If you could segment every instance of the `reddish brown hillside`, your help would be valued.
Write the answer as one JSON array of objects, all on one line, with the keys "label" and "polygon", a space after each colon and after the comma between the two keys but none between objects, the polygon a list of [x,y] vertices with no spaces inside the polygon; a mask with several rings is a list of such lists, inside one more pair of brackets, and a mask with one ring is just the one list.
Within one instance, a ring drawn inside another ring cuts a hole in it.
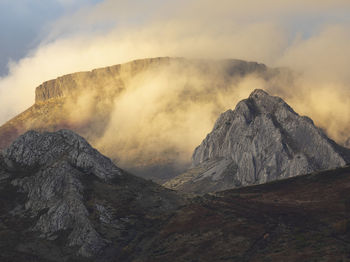
[{"label": "reddish brown hillside", "polygon": [[143,261],[176,261],[195,261],[245,261],[256,262],[267,261],[271,262],[290,261],[308,262],[313,261],[350,261],[350,166],[320,173],[293,178],[262,185],[227,191],[194,199],[192,204],[183,208],[174,215],[162,229],[152,245],[152,252],[149,258]]}]

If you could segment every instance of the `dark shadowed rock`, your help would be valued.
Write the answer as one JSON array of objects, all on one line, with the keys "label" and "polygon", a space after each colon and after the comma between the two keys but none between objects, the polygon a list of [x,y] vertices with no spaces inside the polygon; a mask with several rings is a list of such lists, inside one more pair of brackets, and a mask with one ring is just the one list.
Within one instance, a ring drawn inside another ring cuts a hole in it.
[{"label": "dark shadowed rock", "polygon": [[216,122],[212,131],[194,151],[192,161],[192,169],[165,184],[167,187],[187,192],[195,192],[200,193],[217,191],[237,187],[264,183],[275,180],[295,176],[312,172],[316,170],[323,170],[343,166],[350,161],[350,151],[338,145],[327,137],[320,129],[316,127],[310,118],[298,115],[293,109],[280,98],[271,96],[262,90],[255,90],[248,98],[238,103],[235,110],[229,110],[222,114]]}]

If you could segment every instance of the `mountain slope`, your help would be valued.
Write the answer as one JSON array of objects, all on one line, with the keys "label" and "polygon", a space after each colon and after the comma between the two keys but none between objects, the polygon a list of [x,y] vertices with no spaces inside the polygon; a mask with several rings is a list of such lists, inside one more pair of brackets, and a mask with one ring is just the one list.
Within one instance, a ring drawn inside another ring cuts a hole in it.
[{"label": "mountain slope", "polygon": [[248,98],[238,103],[234,111],[229,110],[221,115],[215,124],[213,130],[194,151],[192,159],[192,169],[165,184],[169,188],[183,191],[200,193],[217,191],[237,187],[261,183],[308,173],[318,170],[323,170],[343,166],[350,161],[350,150],[343,148],[327,137],[320,129],[316,127],[311,119],[299,115],[287,104],[281,98],[271,96],[262,90],[255,90]]},{"label": "mountain slope", "polygon": [[350,261],[350,199],[348,194],[350,187],[350,167],[336,169],[259,185],[235,189],[195,198],[192,203],[178,211],[161,231],[154,245],[159,253],[140,261],[206,261],[259,262],[263,261],[278,262],[343,261]]},{"label": "mountain slope", "polygon": [[34,261],[70,261],[74,259],[91,258],[95,261],[113,261],[113,256],[120,257],[128,254],[121,249],[134,241],[140,242],[158,222],[163,217],[184,202],[177,195],[155,184],[133,176],[116,167],[110,160],[91,147],[83,138],[68,130],[62,130],[55,133],[39,133],[30,131],[21,136],[8,148],[0,156],[0,222],[1,245],[0,261],[26,261],[30,258]]},{"label": "mountain slope", "polygon": [[89,146],[85,140],[70,131],[64,130],[54,133],[29,132],[19,138],[0,155],[0,261],[8,262],[31,261],[74,261],[78,262],[103,261],[140,261],[144,262],[171,261],[227,261],[248,262],[269,261],[273,262],[345,261],[350,261],[350,199],[348,194],[350,187],[350,168],[346,167],[287,179],[257,186],[252,186],[189,199],[185,201],[174,193],[148,181],[133,176],[113,165],[111,161]]},{"label": "mountain slope", "polygon": [[[205,116],[207,120],[200,123],[210,122],[203,127],[211,126],[211,123],[224,108],[220,103],[223,94],[234,94],[229,90],[234,90],[245,76],[256,77],[260,79],[270,79],[282,75],[288,80],[288,72],[278,69],[271,69],[262,64],[237,60],[194,60],[166,57],[138,60],[124,64],[93,70],[89,72],[81,72],[63,76],[46,82],[36,88],[36,100],[34,105],[24,112],[15,117],[0,127],[0,149],[6,148],[18,136],[29,130],[46,131],[52,132],[63,128],[72,130],[83,136],[93,145],[123,168],[142,176],[154,179],[161,182],[184,170],[189,161],[190,154],[197,142],[192,145],[193,137],[198,131],[186,139],[175,137],[184,133],[188,134],[199,115]],[[207,105],[212,105],[208,116],[202,107]],[[188,106],[193,106],[192,112]],[[202,135],[194,137],[200,139]]]}]

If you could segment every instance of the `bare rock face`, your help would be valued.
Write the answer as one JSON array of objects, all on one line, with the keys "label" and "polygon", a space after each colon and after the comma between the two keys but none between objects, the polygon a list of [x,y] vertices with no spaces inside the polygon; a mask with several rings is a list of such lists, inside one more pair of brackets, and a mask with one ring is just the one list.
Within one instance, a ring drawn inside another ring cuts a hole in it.
[{"label": "bare rock face", "polygon": [[298,115],[293,109],[280,98],[271,96],[262,90],[255,90],[247,99],[239,102],[234,110],[229,110],[221,115],[215,124],[213,130],[194,151],[192,161],[192,169],[165,184],[167,187],[188,192],[204,193],[255,184],[259,184],[275,180],[309,173],[318,170],[324,170],[346,165],[349,161],[350,151],[338,145],[327,137],[320,129],[316,127],[310,118]]},{"label": "bare rock face", "polygon": [[67,130],[63,130],[56,133],[48,133],[42,134],[31,131],[20,137],[5,151],[4,159],[10,169],[34,170],[35,175],[12,179],[12,185],[20,187],[28,196],[28,200],[25,204],[25,208],[31,211],[32,216],[37,216],[43,210],[47,209],[47,213],[42,215],[33,229],[42,232],[42,236],[52,240],[57,238],[57,232],[71,228],[72,230],[68,237],[70,246],[80,246],[79,252],[84,256],[92,256],[102,249],[106,244],[105,240],[97,233],[88,218],[88,212],[83,202],[83,194],[84,188],[80,179],[81,173],[93,175],[104,181],[109,181],[117,176],[122,176],[122,171],[113,165],[111,161],[101,155],[95,150],[91,148],[85,140],[72,132]]},{"label": "bare rock face", "polygon": [[[0,158],[0,176],[1,188],[14,188],[16,195],[21,194],[25,197],[17,202],[13,198],[13,207],[8,210],[9,217],[21,217],[21,221],[30,221],[24,231],[31,232],[38,238],[54,243],[58,241],[64,242],[62,252],[67,253],[73,252],[74,256],[91,257],[101,256],[108,260],[105,256],[107,250],[116,250],[143,233],[134,229],[127,233],[129,227],[145,223],[144,215],[156,216],[176,208],[181,201],[175,194],[157,185],[132,176],[115,166],[112,161],[102,155],[88,144],[86,140],[69,130],[62,130],[55,133],[41,133],[30,131],[20,137],[8,148],[3,153]],[[29,243],[21,243],[26,247]],[[151,223],[152,219],[148,219],[147,222]]]},{"label": "bare rock face", "polygon": [[118,175],[122,175],[122,171],[113,164],[111,160],[102,155],[88,144],[86,140],[69,130],[61,130],[55,133],[45,133],[41,134],[34,131],[30,131],[20,137],[8,148],[4,152],[5,160],[10,167],[29,168],[48,166],[60,159],[64,160],[64,163],[69,163],[72,167],[94,175],[102,180],[107,181]]},{"label": "bare rock face", "polygon": [[128,63],[97,69],[85,72],[81,72],[65,75],[56,79],[50,80],[45,82],[36,88],[35,95],[35,103],[44,102],[51,99],[69,97],[80,95],[85,92],[94,91],[104,94],[108,88],[108,95],[115,95],[125,88],[125,83],[132,77],[141,72],[149,69],[167,65],[174,59],[165,57],[163,58],[156,58],[136,60]]},{"label": "bare rock face", "polygon": [[250,62],[239,60],[208,61],[202,60],[189,60],[182,58],[159,57],[157,58],[152,58],[136,60],[126,63],[98,69],[86,72],[81,72],[70,74],[51,80],[45,82],[36,88],[35,95],[35,99],[36,103],[43,102],[56,98],[68,97],[76,95],[81,95],[81,93],[91,91],[92,89],[105,94],[108,88],[108,95],[116,94],[127,87],[127,83],[129,79],[139,74],[148,70],[156,70],[163,69],[170,65],[177,64],[184,68],[189,67],[195,68],[206,73],[212,73],[213,68],[223,70],[221,77],[238,76],[243,76],[251,73],[262,74],[266,74],[269,70],[266,65],[255,62]]}]

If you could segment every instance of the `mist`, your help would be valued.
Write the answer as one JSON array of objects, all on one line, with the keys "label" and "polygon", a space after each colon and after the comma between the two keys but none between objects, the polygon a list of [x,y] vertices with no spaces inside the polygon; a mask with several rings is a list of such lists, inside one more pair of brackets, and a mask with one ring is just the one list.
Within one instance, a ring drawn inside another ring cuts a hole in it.
[{"label": "mist", "polygon": [[[128,81],[125,91],[114,99],[114,104],[109,123],[103,135],[95,141],[95,145],[108,155],[118,156],[116,160],[123,166],[143,165],[170,164],[176,159],[177,164],[188,164],[194,149],[212,128],[213,124],[218,116],[240,100],[247,97],[253,89],[259,87],[263,88],[267,85],[261,78],[253,74],[248,77],[235,76],[228,78],[223,68],[219,69],[207,65],[216,61],[209,61],[185,62],[172,61],[170,65],[160,69],[149,70],[140,74]],[[200,71],[202,65],[205,69]]]},{"label": "mist", "polygon": [[[223,83],[220,73],[206,76],[195,71],[184,75],[178,67],[162,72],[148,72],[131,80],[126,91],[111,102],[112,113],[108,126],[100,139],[93,141],[95,145],[111,155],[113,150],[119,150],[118,159],[122,162],[139,158],[143,161],[157,161],[158,157],[167,158],[166,152],[177,153],[179,162],[188,162],[192,151],[212,128],[215,120],[221,112],[234,107],[239,100],[245,98],[256,88],[262,88],[285,99],[299,114],[310,116],[332,138],[341,143],[349,136],[350,117],[350,40],[349,1],[333,1],[323,0],[301,1],[251,0],[244,3],[240,1],[179,1],[166,3],[159,1],[115,1],[107,0],[60,18],[53,24],[45,40],[22,59],[9,65],[10,70],[7,76],[0,78],[0,123],[4,122],[34,104],[34,89],[42,82],[69,73],[122,63],[135,59],[164,56],[209,59],[221,59],[234,58],[264,63],[271,67],[287,67],[294,71],[293,79],[275,77],[267,81],[255,75],[249,75],[226,84],[226,88],[215,89],[215,84]],[[81,121],[94,111],[92,94],[87,93],[71,111],[70,121]]]}]

